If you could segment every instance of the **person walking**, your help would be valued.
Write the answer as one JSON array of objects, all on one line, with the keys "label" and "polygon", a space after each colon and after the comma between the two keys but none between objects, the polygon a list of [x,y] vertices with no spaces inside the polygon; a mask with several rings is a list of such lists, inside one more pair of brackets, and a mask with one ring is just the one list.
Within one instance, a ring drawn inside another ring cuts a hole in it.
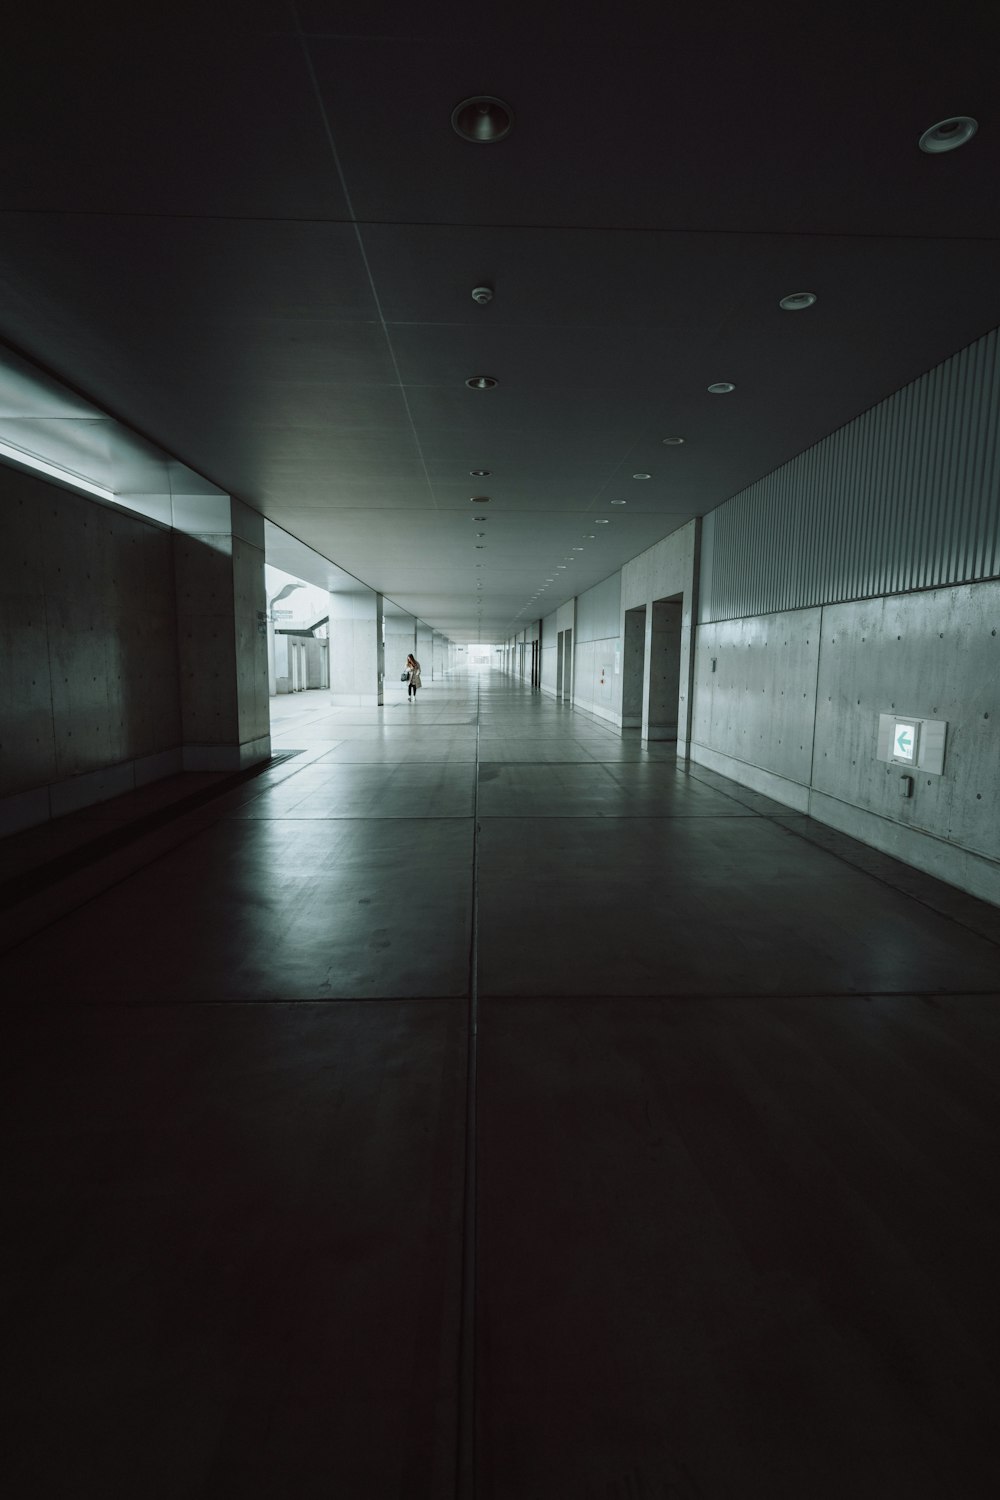
[{"label": "person walking", "polygon": [[421,670],[419,661],[412,654],[408,655],[406,664],[409,675],[408,690],[408,702],[411,698],[415,700],[417,691],[421,685]]}]

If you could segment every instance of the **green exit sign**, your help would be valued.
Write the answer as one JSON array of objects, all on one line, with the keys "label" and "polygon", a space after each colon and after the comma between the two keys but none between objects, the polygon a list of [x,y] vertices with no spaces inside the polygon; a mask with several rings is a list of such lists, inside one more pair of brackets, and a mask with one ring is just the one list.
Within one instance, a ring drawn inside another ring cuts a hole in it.
[{"label": "green exit sign", "polygon": [[919,724],[912,721],[896,720],[894,727],[892,760],[898,763],[909,764],[916,764],[918,758]]}]

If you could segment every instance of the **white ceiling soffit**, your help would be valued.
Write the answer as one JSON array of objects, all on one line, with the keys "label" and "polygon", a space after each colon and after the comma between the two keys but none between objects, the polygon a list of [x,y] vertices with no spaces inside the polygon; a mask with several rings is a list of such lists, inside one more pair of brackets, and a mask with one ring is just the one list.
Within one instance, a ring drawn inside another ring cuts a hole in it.
[{"label": "white ceiling soffit", "polygon": [[[610,11],[515,0],[492,13],[442,0],[248,0],[235,11],[153,0],[123,26],[102,26],[86,8],[62,15],[59,29],[27,12],[4,40],[15,66],[4,91],[17,132],[5,151],[0,237],[0,334],[21,351],[313,549],[458,639],[498,638],[532,610],[547,612],[692,516],[701,515],[1000,323],[1000,130],[995,129],[1000,6],[957,0],[946,8],[883,4],[656,7],[625,0]],[[479,89],[509,101],[515,127],[494,145],[468,144],[450,126],[453,106]],[[929,156],[917,144],[927,127],[957,113],[978,118],[981,128],[961,150]],[[816,305],[790,313],[781,298],[811,290]],[[474,375],[494,376],[496,389],[469,390]],[[471,298],[481,284],[495,291],[488,305]]]},{"label": "white ceiling soffit", "polygon": [[[269,564],[292,576],[332,593],[362,596],[373,594],[373,590],[360,580],[272,522],[264,521],[265,555]],[[382,602],[386,617],[413,617],[411,612],[386,597]]]},{"label": "white ceiling soffit", "polygon": [[0,459],[103,501],[115,504],[167,526],[174,522],[173,506],[181,497],[222,498],[222,491],[11,350],[0,348]]}]

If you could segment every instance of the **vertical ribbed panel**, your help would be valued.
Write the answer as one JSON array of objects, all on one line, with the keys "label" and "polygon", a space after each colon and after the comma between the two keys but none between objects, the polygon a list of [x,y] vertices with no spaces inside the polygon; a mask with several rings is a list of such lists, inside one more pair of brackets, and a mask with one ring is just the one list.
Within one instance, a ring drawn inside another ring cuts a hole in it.
[{"label": "vertical ribbed panel", "polygon": [[703,558],[699,619],[703,623],[983,579],[1000,574],[1000,338],[996,329],[714,510],[703,522]]}]

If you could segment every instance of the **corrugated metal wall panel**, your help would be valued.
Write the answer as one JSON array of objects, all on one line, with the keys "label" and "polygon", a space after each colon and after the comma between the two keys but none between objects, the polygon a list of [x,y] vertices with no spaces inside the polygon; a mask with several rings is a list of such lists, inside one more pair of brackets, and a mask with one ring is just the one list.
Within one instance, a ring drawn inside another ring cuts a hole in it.
[{"label": "corrugated metal wall panel", "polygon": [[716,509],[704,519],[699,621],[704,623],[978,580],[1000,574],[1000,331],[995,330]]}]

